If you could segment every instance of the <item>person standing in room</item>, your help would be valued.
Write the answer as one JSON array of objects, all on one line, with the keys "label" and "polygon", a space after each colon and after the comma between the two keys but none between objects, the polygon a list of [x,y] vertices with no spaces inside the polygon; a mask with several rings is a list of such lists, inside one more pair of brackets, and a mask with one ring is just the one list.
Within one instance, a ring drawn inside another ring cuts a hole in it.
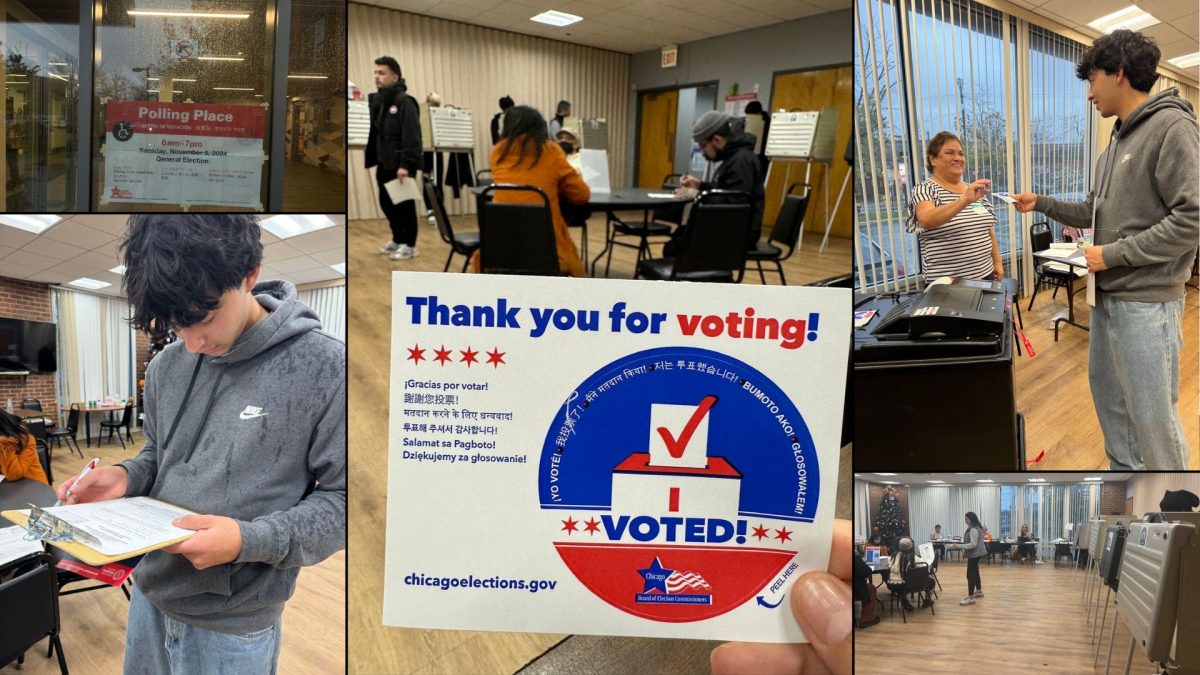
[{"label": "person standing in room", "polygon": [[[703,182],[694,176],[686,175],[681,178],[679,193],[694,195],[706,190],[716,189],[742,192],[748,195],[752,211],[750,230],[747,235],[746,245],[747,251],[755,248],[761,233],[765,195],[763,169],[754,151],[755,135],[744,131],[744,119],[734,118],[721,111],[708,111],[695,121],[692,128],[692,137],[708,160],[722,162],[711,182]],[[685,240],[687,225],[677,228],[670,239],[664,246],[664,257],[676,256]],[[744,200],[716,195],[710,203],[740,203]]]},{"label": "person standing in room", "polygon": [[300,568],[315,565],[346,546],[346,360],[344,343],[322,331],[317,314],[298,301],[295,286],[283,281],[259,281],[263,251],[257,217],[252,214],[188,214],[134,215],[119,248],[125,269],[122,284],[132,310],[131,325],[159,341],[171,331],[178,337],[150,362],[146,375],[143,429],[145,444],[136,457],[63,482],[57,489],[58,498],[69,505],[146,495],[195,512],[172,523],[196,533],[183,542],[146,554],[137,565],[126,630],[125,675],[171,673],[275,673],[281,644],[281,614],[295,589]]},{"label": "person standing in room", "polygon": [[[586,204],[592,193],[580,174],[568,162],[562,148],[548,137],[546,121],[537,110],[528,106],[515,106],[507,112],[501,142],[492,148],[490,159],[495,183],[502,184],[532,185],[541,189],[549,199],[557,254],[560,271],[572,276],[584,276],[584,265],[574,244],[570,237],[559,200],[574,204]],[[540,196],[527,192],[498,191],[493,195],[496,203],[518,203],[543,204]],[[479,252],[473,256],[472,269],[479,271]]]},{"label": "person standing in room", "polygon": [[499,99],[499,105],[501,112],[495,114],[490,123],[490,133],[492,145],[498,143],[501,136],[504,116],[514,105],[514,101],[511,97],[507,95]]},{"label": "person standing in room", "polygon": [[966,156],[960,141],[952,132],[943,131],[936,134],[929,142],[926,149],[926,167],[930,173],[930,178],[914,187],[910,196],[907,230],[917,235],[923,277],[928,282],[944,276],[979,280],[1003,280],[1004,269],[995,231],[997,220],[993,207],[986,197],[990,190],[991,181],[987,179],[964,182]]},{"label": "person standing in room", "polygon": [[1088,374],[1093,401],[1103,434],[1110,470],[1185,470],[1190,452],[1177,408],[1185,292],[1200,237],[1200,137],[1195,112],[1174,88],[1151,95],[1161,52],[1152,39],[1123,28],[1101,38],[1083,52],[1075,70],[1078,78],[1089,82],[1087,97],[1103,118],[1117,117],[1107,147],[1097,160],[1092,189],[1085,201],[1071,202],[1032,193],[1015,194],[1018,212],[1037,211],[1073,227],[1093,228],[1093,245],[1085,250],[1089,272],[1095,273],[1095,305],[1091,311]]},{"label": "person standing in room", "polygon": [[407,260],[419,256],[416,244],[418,230],[415,200],[394,204],[384,185],[393,180],[415,180],[422,163],[422,142],[419,107],[416,99],[407,94],[407,87],[398,63],[392,56],[382,56],[375,59],[374,78],[377,92],[370,94],[368,99],[371,122],[365,155],[366,169],[375,168],[380,207],[387,219],[392,232],[392,239],[378,249],[381,254],[389,255],[392,260]]},{"label": "person standing in room", "polygon": [[960,605],[971,605],[975,604],[976,599],[984,597],[981,585],[979,566],[981,558],[987,555],[987,547],[984,538],[984,528],[975,512],[968,512],[964,515],[967,529],[961,545],[963,555],[967,561],[968,566],[967,570],[968,596],[960,601]]},{"label": "person standing in room", "polygon": [[572,108],[571,103],[565,100],[560,100],[556,107],[556,114],[550,122],[548,126],[548,137],[552,139],[557,138],[558,132],[562,130],[565,118],[571,115]]}]

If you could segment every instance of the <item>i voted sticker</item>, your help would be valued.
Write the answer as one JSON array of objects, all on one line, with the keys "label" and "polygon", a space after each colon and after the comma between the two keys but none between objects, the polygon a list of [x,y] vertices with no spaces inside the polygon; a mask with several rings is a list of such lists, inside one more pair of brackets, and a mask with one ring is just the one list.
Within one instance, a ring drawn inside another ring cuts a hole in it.
[{"label": "i voted sticker", "polygon": [[710,350],[678,347],[646,350],[615,361],[597,371],[568,395],[542,446],[537,485],[546,537],[573,575],[598,598],[629,614],[661,622],[691,622],[719,616],[759,596],[793,559],[804,530],[813,521],[820,494],[821,474],[812,438],[800,412],[769,378],[741,361]]}]

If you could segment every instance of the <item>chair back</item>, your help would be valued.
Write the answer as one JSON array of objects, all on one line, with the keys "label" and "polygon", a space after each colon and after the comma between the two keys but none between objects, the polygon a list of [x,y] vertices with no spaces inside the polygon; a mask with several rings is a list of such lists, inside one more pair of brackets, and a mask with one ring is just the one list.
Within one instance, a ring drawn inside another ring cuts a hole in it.
[{"label": "chair back", "polygon": [[41,418],[31,418],[26,420],[24,425],[29,432],[33,435],[35,439],[44,440],[47,438],[47,433],[45,421]]},{"label": "chair back", "polygon": [[[480,196],[479,230],[480,236],[479,270],[484,273],[527,275],[560,275],[560,270],[549,197],[540,188],[529,185],[494,184],[487,187]],[[506,203],[487,198],[499,192],[524,193],[542,203]]]},{"label": "chair back", "polygon": [[909,569],[904,578],[906,588],[918,590],[924,590],[931,584],[931,580],[929,566],[925,563],[915,563]]},{"label": "chair back", "polygon": [[[673,277],[696,272],[733,271],[739,277],[745,265],[746,255],[745,245],[753,213],[748,194],[734,191],[712,190],[701,194],[691,213],[681,250],[673,265]],[[723,198],[737,200],[741,199],[743,203],[705,203],[707,199],[719,195]]]},{"label": "chair back", "polygon": [[475,181],[475,185],[481,187],[486,187],[491,185],[494,183],[493,172],[491,169],[481,169],[476,172]]},{"label": "chair back", "polygon": [[426,202],[430,207],[433,213],[436,225],[440,235],[444,242],[453,245],[453,235],[452,226],[445,208],[441,190],[435,185],[430,177],[425,176],[423,188]]},{"label": "chair back", "polygon": [[1049,224],[1045,222],[1039,222],[1032,225],[1030,231],[1030,243],[1032,252],[1039,252],[1048,249],[1053,241],[1053,236]]},{"label": "chair back", "polygon": [[[678,225],[682,224],[686,205],[686,202],[673,202],[668,206],[654,209],[652,213],[652,220],[660,222]],[[682,174],[673,173],[666,176],[663,181],[662,188],[665,191],[673,191],[681,186],[681,182]]]},{"label": "chair back", "polygon": [[127,429],[129,428],[132,420],[132,415],[133,405],[132,401],[127,401],[122,415],[121,426]]},{"label": "chair back", "polygon": [[71,432],[72,438],[78,427],[78,423],[80,412],[80,408],[78,404],[71,404],[66,427],[66,430]]},{"label": "chair back", "polygon": [[50,485],[54,485],[50,456],[49,444],[44,438],[37,438],[35,442],[37,455],[40,463]]},{"label": "chair back", "polygon": [[[769,242],[781,244],[788,247],[788,256],[795,249],[801,235],[811,192],[811,186],[806,183],[796,183],[789,187],[769,238]],[[793,189],[801,185],[805,188],[803,194],[792,194]]]},{"label": "chair back", "polygon": [[24,409],[39,411],[42,411],[43,409],[39,399],[24,399],[22,402],[20,407]]},{"label": "chair back", "polygon": [[57,588],[54,569],[44,562],[40,562],[34,567],[0,585],[0,606],[7,609],[0,613],[0,667],[4,666],[31,650],[43,639],[58,632],[59,620]]}]

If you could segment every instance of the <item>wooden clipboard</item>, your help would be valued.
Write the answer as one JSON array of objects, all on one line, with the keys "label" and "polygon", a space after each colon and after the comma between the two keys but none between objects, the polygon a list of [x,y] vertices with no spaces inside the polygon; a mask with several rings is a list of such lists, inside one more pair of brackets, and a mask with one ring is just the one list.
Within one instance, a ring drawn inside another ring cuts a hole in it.
[{"label": "wooden clipboard", "polygon": [[[195,532],[151,546],[116,555],[106,555],[85,544],[78,542],[43,541],[43,543],[56,547],[73,556],[86,564],[94,566],[101,566],[109,563],[116,562],[164,548],[189,539]],[[24,528],[28,522],[29,516],[16,509],[0,512],[0,516]],[[158,500],[152,500],[177,508],[183,508]],[[188,511],[189,514],[195,515],[194,512]]]}]

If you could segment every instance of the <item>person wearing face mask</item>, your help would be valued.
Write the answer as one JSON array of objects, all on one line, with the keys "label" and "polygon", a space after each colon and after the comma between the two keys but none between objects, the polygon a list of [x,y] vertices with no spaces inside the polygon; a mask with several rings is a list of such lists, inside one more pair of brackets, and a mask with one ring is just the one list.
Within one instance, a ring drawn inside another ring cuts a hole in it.
[{"label": "person wearing face mask", "polygon": [[[751,225],[746,242],[747,251],[754,248],[761,234],[765,194],[763,168],[754,152],[756,135],[744,131],[744,119],[734,118],[720,111],[709,111],[695,121],[692,128],[692,137],[708,160],[722,162],[709,183],[690,175],[682,176],[680,193],[686,192],[693,195],[706,190],[717,189],[743,192],[749,195],[752,211]],[[686,225],[675,229],[670,241],[664,245],[664,257],[677,255],[686,230]],[[740,204],[742,200],[729,197],[716,196],[709,200],[713,203],[731,202]]]},{"label": "person wearing face mask", "polygon": [[1004,270],[995,231],[997,219],[992,205],[986,198],[990,190],[991,180],[981,179],[970,182],[964,181],[965,155],[959,138],[949,131],[941,131],[931,139],[926,148],[926,167],[931,173],[930,178],[914,187],[909,202],[908,232],[917,233],[923,276],[928,281],[945,276],[980,280],[1003,280]]}]

